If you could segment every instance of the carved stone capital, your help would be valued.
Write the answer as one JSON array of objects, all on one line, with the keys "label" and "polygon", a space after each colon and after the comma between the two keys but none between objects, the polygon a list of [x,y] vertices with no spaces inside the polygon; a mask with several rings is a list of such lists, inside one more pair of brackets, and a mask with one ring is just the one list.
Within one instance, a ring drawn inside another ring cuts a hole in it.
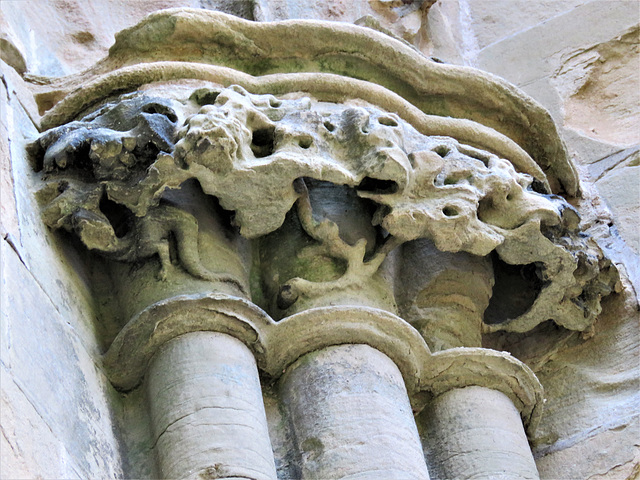
[{"label": "carved stone capital", "polygon": [[[379,271],[387,255],[404,242],[427,238],[442,252],[464,252],[482,257],[493,252],[506,264],[530,266],[540,285],[528,309],[517,317],[493,316],[487,328],[525,331],[550,318],[569,329],[587,329],[599,312],[599,298],[611,292],[616,273],[595,245],[580,233],[577,213],[563,198],[545,193],[546,179],[541,171],[475,147],[449,136],[427,135],[396,115],[354,98],[336,104],[298,93],[281,96],[251,94],[240,85],[227,88],[202,87],[170,99],[148,94],[128,94],[71,123],[49,130],[31,145],[35,165],[43,174],[44,185],[39,194],[48,226],[74,232],[87,247],[120,262],[137,262],[151,257],[160,259],[159,279],[165,279],[174,264],[203,281],[233,284],[240,294],[249,296],[247,272],[211,269],[202,260],[239,255],[220,235],[205,250],[196,211],[184,203],[185,185],[197,182],[196,190],[220,203],[216,219],[231,214],[231,225],[217,219],[224,236],[251,239],[262,239],[257,270],[268,310],[281,317],[312,307],[341,303],[369,305],[395,311],[391,280]],[[470,129],[467,142],[483,145],[483,135]]]},{"label": "carved stone capital", "polygon": [[[141,23],[118,34],[108,57],[81,74],[43,82],[36,94],[43,132],[27,148],[40,181],[37,193],[46,226],[72,234],[91,255],[102,256],[123,320],[103,358],[110,381],[121,392],[145,385],[162,475],[170,478],[209,475],[276,477],[261,388],[278,380],[281,400],[300,435],[296,447],[308,476],[338,477],[361,458],[364,470],[379,476],[377,457],[391,432],[410,440],[395,443],[386,468],[393,468],[410,448],[422,479],[429,477],[413,415],[424,410],[442,453],[435,456],[444,476],[472,476],[476,456],[504,474],[512,452],[522,456],[522,478],[538,475],[523,428],[535,431],[543,406],[543,387],[529,367],[507,353],[481,348],[484,333],[499,331],[527,332],[549,319],[569,330],[589,329],[600,312],[600,300],[617,288],[617,270],[581,228],[579,215],[569,201],[581,193],[577,174],[547,110],[504,80],[472,69],[434,62],[384,34],[357,26],[314,21],[250,22],[207,10],[174,9],[151,14]],[[343,455],[336,463],[329,454],[313,462],[325,450],[360,449],[362,456]],[[360,402],[369,405],[362,415],[350,413]],[[449,419],[471,418],[448,430]],[[499,436],[508,431],[515,444]]]}]

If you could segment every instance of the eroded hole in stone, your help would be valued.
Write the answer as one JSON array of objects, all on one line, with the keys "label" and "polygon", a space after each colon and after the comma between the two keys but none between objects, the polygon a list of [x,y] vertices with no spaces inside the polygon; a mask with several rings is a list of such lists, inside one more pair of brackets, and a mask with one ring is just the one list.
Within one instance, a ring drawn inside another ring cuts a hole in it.
[{"label": "eroded hole in stone", "polygon": [[272,128],[266,128],[255,130],[252,136],[252,142],[250,147],[255,156],[258,158],[269,156],[273,153],[275,140],[274,135],[275,128],[271,127]]},{"label": "eroded hole in stone", "polygon": [[547,194],[549,193],[543,182],[539,180],[534,178],[530,186],[531,190],[532,190],[537,193],[542,194]]},{"label": "eroded hole in stone", "polygon": [[137,163],[146,168],[152,164],[157,158],[160,152],[160,148],[153,143],[147,142],[141,147],[136,147],[133,152],[137,159]]},{"label": "eroded hole in stone", "polygon": [[108,219],[115,233],[116,237],[121,238],[131,231],[134,220],[134,214],[128,208],[109,199],[105,191],[103,193],[99,203],[99,209]]},{"label": "eroded hole in stone", "polygon": [[298,299],[298,294],[292,289],[291,285],[286,284],[281,286],[276,299],[276,303],[279,310],[285,310],[292,306]]},{"label": "eroded hole in stone", "polygon": [[534,263],[523,265],[510,265],[501,260],[494,251],[492,258],[495,282],[491,299],[489,305],[484,314],[484,322],[488,324],[499,324],[518,317],[527,312],[532,306],[545,284],[542,280],[542,264]]},{"label": "eroded hole in stone", "polygon": [[489,158],[478,154],[465,152],[470,157],[480,161],[481,162],[487,167],[489,166]]},{"label": "eroded hole in stone", "polygon": [[307,149],[312,145],[313,141],[314,140],[310,137],[303,137],[298,140],[298,144],[301,148],[306,149]]},{"label": "eroded hole in stone", "polygon": [[452,176],[447,176],[444,181],[444,185],[453,185],[458,183],[458,179]]},{"label": "eroded hole in stone", "polygon": [[270,99],[269,102],[270,107],[275,108],[279,108],[282,104],[283,103],[279,100],[275,99]]},{"label": "eroded hole in stone", "polygon": [[459,213],[458,209],[454,206],[445,206],[442,210],[443,214],[448,217],[454,217],[458,215],[459,215]]},{"label": "eroded hole in stone", "polygon": [[478,219],[486,223],[488,222],[491,215],[494,211],[494,205],[493,198],[489,196],[486,196],[479,201],[478,205],[478,209],[477,213]]},{"label": "eroded hole in stone", "polygon": [[391,180],[385,180],[377,179],[370,177],[365,177],[356,188],[357,191],[369,192],[379,194],[389,194],[396,193],[399,189],[398,185],[395,181]]},{"label": "eroded hole in stone", "polygon": [[53,158],[47,159],[45,154],[44,163],[44,168],[45,172],[49,172],[60,169],[64,169],[70,167],[81,171],[85,181],[95,181],[94,163],[90,157],[90,143],[86,141],[81,141],[83,142],[76,146],[71,144],[66,148],[64,152],[61,152],[59,158]]},{"label": "eroded hole in stone", "polygon": [[171,108],[161,104],[157,103],[151,103],[143,106],[143,112],[150,114],[159,114],[165,116],[171,123],[176,123],[178,119],[176,114]]},{"label": "eroded hole in stone", "polygon": [[329,132],[333,132],[335,129],[335,125],[334,125],[329,121],[325,121],[323,125]]},{"label": "eroded hole in stone", "polygon": [[450,148],[445,145],[438,145],[433,151],[443,158],[451,152]]},{"label": "eroded hole in stone", "polygon": [[179,256],[178,244],[178,240],[174,231],[170,230],[167,234],[167,241],[169,253],[169,259],[170,263],[174,265],[178,265],[180,261]]},{"label": "eroded hole in stone", "polygon": [[214,105],[220,93],[219,91],[212,90],[204,88],[206,89],[198,89],[191,95],[190,99],[194,101],[201,106],[208,105]]},{"label": "eroded hole in stone", "polygon": [[223,227],[223,231],[227,240],[234,241],[239,233],[240,229],[236,221],[236,210],[226,210],[221,206],[218,198],[213,196],[207,196],[210,200],[210,211],[215,212],[221,226]]},{"label": "eroded hole in stone", "polygon": [[399,125],[398,124],[393,118],[389,117],[378,117],[378,122],[383,125],[392,127],[396,127]]}]

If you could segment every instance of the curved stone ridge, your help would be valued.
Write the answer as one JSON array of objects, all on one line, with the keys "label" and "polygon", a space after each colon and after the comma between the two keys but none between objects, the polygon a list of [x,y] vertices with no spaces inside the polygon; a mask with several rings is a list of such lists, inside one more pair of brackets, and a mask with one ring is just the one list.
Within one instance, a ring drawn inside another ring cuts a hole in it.
[{"label": "curved stone ridge", "polygon": [[347,344],[366,344],[387,355],[398,366],[415,410],[421,410],[430,397],[440,395],[450,389],[476,385],[500,391],[509,397],[521,413],[524,423],[530,431],[534,430],[542,411],[542,388],[532,371],[525,365],[507,353],[479,348],[458,348],[432,354],[420,334],[406,322],[393,314],[378,309],[359,307],[327,307],[307,310],[278,322],[273,321],[265,312],[246,300],[221,294],[179,296],[151,306],[132,319],[118,335],[105,355],[105,364],[113,385],[123,390],[131,390],[139,384],[154,353],[169,340],[191,332],[210,331],[228,334],[242,341],[253,351],[260,369],[278,379],[291,363],[306,354],[329,346]]},{"label": "curved stone ridge", "polygon": [[[234,221],[245,238],[259,238],[279,228],[294,205],[305,233],[327,248],[326,254],[346,262],[348,268],[341,279],[321,284],[294,277],[285,284],[292,302],[301,295],[316,295],[357,283],[359,277],[373,275],[390,249],[406,241],[429,237],[439,250],[486,255],[495,249],[505,262],[518,265],[534,264],[545,285],[529,312],[491,328],[525,331],[550,318],[569,329],[587,329],[599,312],[599,297],[609,293],[616,276],[599,251],[578,235],[578,221],[574,211],[563,199],[536,192],[544,188],[534,164],[519,165],[526,171],[518,172],[510,161],[445,136],[425,136],[397,116],[361,102],[329,103],[299,95],[289,98],[251,94],[238,85],[223,89],[198,88],[187,101],[128,95],[115,104],[107,104],[81,120],[46,132],[31,147],[37,168],[43,171],[48,183],[39,193],[48,226],[74,231],[87,247],[119,260],[135,261],[158,254],[162,264],[161,276],[171,262],[169,235],[174,235],[179,263],[192,275],[208,280],[233,282],[245,293],[244,282],[232,276],[209,271],[201,265],[196,241],[199,224],[191,214],[162,201],[166,190],[177,189],[188,179],[197,179],[205,194],[216,197],[224,209],[234,212]],[[329,220],[316,221],[308,199],[304,178],[352,187],[360,197],[378,205],[371,223],[383,229],[384,241],[366,262],[365,244],[350,245],[340,240],[337,226]]]},{"label": "curved stone ridge", "polygon": [[[49,128],[70,121],[87,105],[97,100],[94,90],[77,87],[118,68],[125,67],[117,76],[117,80],[98,82],[102,97],[117,89],[137,87],[131,83],[137,72],[143,72],[146,82],[139,80],[138,85],[150,81],[148,63],[162,64],[159,74],[162,78],[202,78],[202,66],[210,64],[233,68],[250,75],[274,77],[280,88],[267,90],[275,94],[301,90],[296,78],[286,79],[280,75],[295,72],[318,72],[338,74],[343,78],[365,78],[394,92],[426,113],[444,117],[467,118],[503,133],[520,145],[541,165],[558,190],[564,188],[571,196],[579,192],[577,174],[568,157],[550,116],[539,104],[503,80],[486,73],[467,68],[432,62],[401,42],[373,30],[352,25],[305,20],[265,23],[251,22],[217,12],[191,9],[170,9],[150,15],[139,24],[118,34],[108,57],[83,74],[53,82],[38,99],[42,108],[47,109],[69,94],[43,118],[43,126]],[[197,62],[201,65],[193,70],[185,62]],[[231,83],[242,83],[238,78]]]}]

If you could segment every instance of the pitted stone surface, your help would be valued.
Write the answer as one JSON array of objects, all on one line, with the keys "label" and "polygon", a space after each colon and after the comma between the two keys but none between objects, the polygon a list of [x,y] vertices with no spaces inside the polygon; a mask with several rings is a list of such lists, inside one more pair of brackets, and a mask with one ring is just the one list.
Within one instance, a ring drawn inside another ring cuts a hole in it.
[{"label": "pitted stone surface", "polygon": [[[592,140],[570,129],[579,121],[586,135],[610,139],[636,134],[622,98],[638,98],[632,75],[617,76],[634,62],[618,62],[610,49],[637,20],[636,0],[609,2],[570,0],[528,2],[524,1],[440,0],[423,18],[416,38],[434,48],[432,54],[445,61],[424,69],[417,54],[407,62],[409,48],[396,41],[373,40],[356,27],[291,20],[286,28],[226,18],[217,13],[161,13],[138,29],[150,35],[121,37],[116,61],[102,61],[99,74],[118,68],[110,77],[116,93],[148,88],[144,83],[178,77],[179,72],[229,85],[239,83],[252,92],[281,94],[296,88],[315,95],[325,89],[324,101],[349,99],[349,90],[330,83],[318,71],[345,74],[388,86],[428,113],[483,118],[524,147],[544,169],[555,191],[562,182],[569,196],[575,195],[578,176],[561,162],[561,140],[539,106],[537,115],[529,115],[530,99],[508,105],[517,90],[500,80],[498,89],[470,80],[451,62],[480,60],[478,65],[514,81],[552,113],[576,163],[608,170],[592,174],[604,199],[589,186],[589,179],[580,171],[581,191],[594,191],[582,199],[568,199],[582,214],[583,222],[615,262],[632,275],[638,260],[627,246],[624,255],[614,253],[626,242],[634,241],[637,212],[637,185],[626,164],[609,171],[608,162],[621,147]],[[105,91],[88,82],[99,69],[93,69],[79,81],[37,77],[31,74],[58,75],[88,67],[106,53],[115,32],[134,23],[146,12],[169,6],[244,7],[251,3],[270,20],[297,16],[328,20],[352,19],[363,14],[358,5],[376,6],[376,16],[385,29],[391,12],[416,8],[417,2],[402,6],[400,0],[294,2],[287,0],[232,2],[225,0],[76,1],[58,0],[46,3],[8,2],[2,5],[2,58],[22,73],[26,65],[25,83],[9,65],[2,65],[3,89],[12,98],[0,108],[3,161],[2,222],[5,245],[17,251],[16,263],[1,262],[8,282],[3,294],[18,288],[15,279],[24,262],[30,279],[21,290],[42,289],[51,308],[34,317],[22,305],[3,302],[2,309],[35,346],[31,353],[43,351],[44,332],[55,324],[80,333],[80,342],[100,366],[96,353],[105,347],[93,344],[93,333],[101,333],[109,315],[91,310],[85,290],[93,283],[117,301],[126,284],[113,291],[108,275],[86,275],[76,260],[91,258],[93,269],[102,269],[107,263],[81,250],[78,257],[65,255],[76,244],[66,235],[51,235],[39,220],[40,213],[30,201],[36,186],[24,160],[22,138],[39,127],[40,115],[70,92],[81,99],[76,110],[57,126],[82,116],[84,109],[105,97]],[[547,323],[529,334],[490,334],[505,340],[493,348],[510,351],[533,368],[546,388],[545,416],[532,442],[542,478],[624,478],[638,474],[637,421],[627,417],[637,412],[637,383],[638,310],[632,286],[627,283],[624,290],[607,298],[595,329],[583,337]],[[61,421],[77,418],[76,394],[100,372],[92,368],[60,395],[45,388],[30,396],[27,410],[12,387],[6,389],[12,409],[3,408],[0,476],[75,476],[70,469],[76,460],[66,455],[80,439],[76,429],[65,429],[49,444],[51,430],[38,413],[55,406]],[[115,393],[108,398],[115,411],[113,428],[126,438],[109,440],[115,454],[105,469],[90,470],[90,477],[105,478],[121,458],[125,478],[156,478],[160,475],[145,467],[151,444],[130,432],[146,430],[135,391],[123,397]],[[250,73],[308,71],[316,91],[299,87],[304,83],[280,73],[263,79],[217,74],[209,64],[171,66],[195,51],[197,58],[216,51],[218,62]],[[422,127],[435,125],[433,116],[419,124],[408,103],[394,108],[382,102],[381,88],[371,82],[361,90],[370,96],[360,97],[397,114],[426,134],[449,135],[464,144],[469,142],[448,129],[428,133]],[[33,378],[40,378],[42,367],[26,361],[3,370],[2,381],[24,373],[19,387],[33,392]],[[564,95],[555,80],[570,87],[575,79],[589,80],[587,88]],[[515,276],[536,276],[536,264],[515,265]],[[270,58],[263,62],[244,49],[254,43]],[[409,40],[401,30],[418,18],[412,14],[391,28]],[[488,145],[473,145],[514,162],[513,156]],[[28,471],[4,462],[9,453],[28,465]],[[74,367],[63,354],[63,378],[73,378]],[[143,261],[151,273],[159,266],[155,254]],[[562,98],[573,108],[564,129]],[[130,411],[120,427],[117,422],[123,403]],[[481,363],[476,370],[477,378],[486,381],[487,369]],[[13,411],[21,429],[6,421],[5,413]],[[112,419],[99,409],[107,433]],[[154,63],[153,53],[166,53],[165,62]],[[608,111],[590,111],[594,99]],[[66,281],[66,263],[78,270]],[[295,469],[292,456],[276,458]],[[527,351],[523,344],[539,348],[539,356]],[[604,200],[610,203],[614,215],[605,211]],[[170,273],[186,268],[176,265],[166,269]],[[617,123],[622,131],[602,129]],[[123,273],[137,263],[122,263]],[[339,337],[332,325],[324,325],[335,337]],[[58,470],[48,459],[67,467]],[[369,16],[364,25],[376,27]],[[434,298],[432,289],[421,296]],[[131,318],[126,313],[114,323]],[[452,372],[444,367],[438,377]],[[560,183],[552,178],[564,172]],[[101,336],[108,345],[112,335]]]},{"label": "pitted stone surface", "polygon": [[[518,93],[505,82],[469,82],[470,70],[450,65],[459,59],[447,53],[459,48],[460,57],[513,80],[551,111],[576,162],[607,170],[592,175],[605,199],[594,194],[568,200],[580,211],[586,225],[613,259],[632,273],[637,262],[633,252],[615,255],[622,242],[617,231],[628,241],[635,239],[634,186],[626,166],[608,171],[619,148],[585,137],[570,129],[578,122],[587,136],[623,140],[636,133],[621,99],[638,97],[632,76],[622,74],[633,62],[617,60],[618,39],[637,21],[637,1],[608,2],[561,0],[549,2],[458,0],[439,1],[423,19],[416,39],[436,47],[435,55],[450,64],[429,62],[415,54],[408,62],[407,45],[364,34],[358,27],[295,21],[273,26],[194,11],[161,13],[120,38],[113,57],[77,80],[35,77],[31,74],[57,75],[86,68],[106,52],[115,32],[134,23],[145,12],[172,5],[215,8],[223,5],[244,6],[252,2],[152,0],[146,3],[126,0],[82,2],[64,0],[33,5],[27,2],[5,2],[2,7],[3,59],[24,75],[25,83],[9,65],[2,65],[3,89],[12,99],[3,105],[0,149],[4,148],[2,207],[3,236],[20,257],[12,265],[2,261],[9,283],[3,294],[15,287],[15,267],[22,259],[32,279],[23,290],[41,287],[52,309],[34,318],[19,305],[3,304],[3,310],[26,332],[33,332],[34,319],[79,331],[81,344],[92,353],[102,349],[91,342],[96,325],[99,331],[109,316],[78,307],[92,281],[119,301],[106,274],[90,279],[81,267],[71,283],[57,273],[70,259],[57,247],[74,248],[66,235],[50,235],[39,221],[40,212],[30,202],[35,187],[23,157],[22,135],[38,127],[40,115],[61,100],[67,105],[53,113],[72,113],[56,126],[82,116],[84,109],[114,92],[147,89],[145,83],[188,75],[226,85],[241,84],[251,92],[283,94],[297,88],[313,95],[326,89],[322,101],[340,101],[351,96],[343,78],[327,87],[326,72],[350,75],[389,87],[429,114],[469,117],[503,131],[527,150],[544,169],[555,192],[562,182],[568,195],[575,195],[578,177],[562,163],[561,141],[545,114],[530,115],[531,99],[508,104]],[[625,417],[637,411],[637,301],[632,302],[633,288],[626,283],[625,290],[606,299],[602,316],[585,338],[546,323],[531,334],[490,334],[505,340],[495,349],[509,350],[532,367],[547,389],[546,414],[533,442],[542,478],[625,478],[637,472],[637,426]],[[79,438],[75,429],[65,430],[49,448],[48,428],[37,413],[59,404],[62,419],[76,419],[75,395],[85,387],[82,378],[60,396],[46,389],[29,398],[35,410],[14,410],[24,429],[18,429],[2,420],[11,450],[3,440],[1,476],[19,477],[20,470],[7,474],[6,453],[13,453],[29,465],[28,476],[59,474],[46,460],[68,462],[61,444],[68,450]],[[301,3],[284,0],[261,0],[252,4],[269,19],[297,17],[352,20],[361,2],[336,0]],[[157,478],[140,460],[149,452],[144,436],[132,437],[130,429],[144,431],[142,417],[132,410],[120,430],[128,441],[113,440],[114,452],[122,454],[125,478]],[[420,124],[407,103],[390,109],[378,85],[369,82],[362,90],[369,101],[400,116],[423,133],[454,137],[462,144],[470,143],[449,129],[427,132],[424,125],[435,125],[433,116]],[[210,65],[184,63],[194,52],[198,61],[215,51],[217,63],[255,74],[268,71],[270,79],[221,73]],[[391,12],[416,8],[399,1],[363,2],[380,8],[375,15],[385,28]],[[31,388],[41,369],[26,362],[17,369],[24,374],[20,388]],[[527,265],[515,265],[515,277],[528,276],[536,284],[536,261]],[[471,144],[516,163],[512,155],[489,145]],[[283,73],[293,71],[313,71],[307,84]],[[157,285],[154,272],[158,265],[156,253],[143,261]],[[112,90],[98,88],[95,73],[110,78]],[[107,263],[80,250],[80,259],[90,258],[96,270]],[[258,45],[269,59],[256,61],[251,45]],[[41,352],[44,329],[30,339]],[[63,98],[68,93],[79,99],[74,111]],[[108,399],[118,412],[122,398],[116,393]],[[581,191],[594,191],[581,171]],[[536,345],[541,355],[530,355],[522,345]],[[44,432],[39,447],[28,431]],[[424,300],[446,290],[418,292]],[[130,406],[137,402],[135,391],[123,399]],[[108,477],[108,470],[91,470],[93,477]],[[595,100],[607,111],[591,111],[591,102]],[[64,377],[75,369],[64,358]],[[486,381],[486,368],[479,366],[476,375]],[[608,201],[615,214],[604,212],[604,200]],[[13,408],[21,402],[8,390]],[[166,268],[170,274],[186,267],[177,265]],[[407,27],[408,16],[393,27]],[[559,182],[553,178],[561,170],[566,176]],[[123,273],[137,263],[122,263]],[[617,122],[622,131],[605,130]],[[560,108],[564,97],[572,111]],[[318,207],[310,194],[316,219]],[[93,368],[84,377],[91,383]],[[277,460],[294,463],[291,456]],[[614,307],[628,301],[624,310]],[[369,17],[364,25],[376,26]],[[38,107],[29,89],[37,94]],[[569,113],[565,129],[563,113]],[[167,54],[157,63],[157,54]]]},{"label": "pitted stone surface", "polygon": [[[194,277],[242,283],[223,273],[210,272],[202,266],[197,246],[192,243],[199,226],[193,216],[163,200],[164,191],[178,188],[188,179],[197,179],[205,193],[216,197],[223,208],[233,212],[233,222],[247,238],[258,238],[279,229],[294,204],[303,231],[326,249],[322,254],[346,263],[346,270],[338,280],[321,283],[281,278],[281,288],[293,289],[290,302],[302,295],[315,296],[353,285],[374,274],[389,251],[402,242],[423,238],[431,239],[439,250],[486,255],[495,250],[508,264],[537,264],[536,273],[546,285],[524,319],[506,318],[496,327],[524,331],[549,318],[570,329],[587,329],[599,311],[599,299],[610,292],[616,275],[597,248],[579,235],[577,214],[563,199],[539,193],[545,187],[528,173],[518,172],[510,161],[445,136],[425,136],[394,114],[357,102],[338,105],[299,95],[289,98],[251,94],[239,86],[223,89],[199,89],[182,102],[127,95],[120,103],[110,104],[76,122],[48,131],[32,147],[35,165],[43,170],[46,185],[39,194],[45,209],[45,220],[49,226],[76,232],[86,246],[119,260],[134,261],[158,254],[162,263],[161,277],[171,262],[170,235],[175,239],[178,261]],[[370,221],[384,240],[343,240],[346,231],[329,219],[316,218],[309,200],[304,178],[350,187],[361,197],[378,206]],[[560,313],[545,316],[561,303]]]}]

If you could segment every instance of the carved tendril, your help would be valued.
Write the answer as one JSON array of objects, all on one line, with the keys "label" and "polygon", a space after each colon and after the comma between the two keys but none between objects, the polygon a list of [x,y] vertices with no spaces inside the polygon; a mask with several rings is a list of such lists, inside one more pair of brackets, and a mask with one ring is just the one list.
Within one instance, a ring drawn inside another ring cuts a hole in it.
[{"label": "carved tendril", "polygon": [[377,272],[380,266],[386,257],[391,251],[403,242],[399,239],[389,235],[386,240],[366,262],[365,260],[367,241],[363,237],[352,246],[340,238],[338,225],[328,219],[318,222],[313,217],[313,211],[307,186],[302,178],[294,180],[294,189],[299,195],[296,204],[296,212],[303,230],[312,238],[318,242],[319,253],[345,262],[347,266],[343,275],[336,280],[321,282],[314,282],[298,277],[290,279],[282,285],[278,294],[277,303],[278,307],[283,310],[293,305],[301,295],[311,298],[322,296],[331,291],[342,290],[355,286],[364,278],[368,278]]}]

